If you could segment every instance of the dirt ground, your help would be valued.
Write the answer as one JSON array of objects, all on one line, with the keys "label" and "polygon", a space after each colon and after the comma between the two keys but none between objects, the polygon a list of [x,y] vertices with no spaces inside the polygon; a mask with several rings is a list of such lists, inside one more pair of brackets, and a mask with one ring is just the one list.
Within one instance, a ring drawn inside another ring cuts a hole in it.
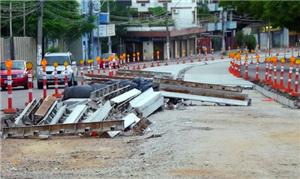
[{"label": "dirt ground", "polygon": [[[212,106],[190,106],[183,110],[167,110],[156,113],[148,118],[153,122],[148,133],[142,136],[124,136],[113,139],[85,138],[74,137],[62,138],[54,138],[47,140],[1,140],[1,178],[8,178],[300,178],[300,110],[292,110],[267,99],[254,90],[246,91],[252,99],[252,106],[248,107]],[[153,134],[161,134],[156,137],[149,138]]]}]

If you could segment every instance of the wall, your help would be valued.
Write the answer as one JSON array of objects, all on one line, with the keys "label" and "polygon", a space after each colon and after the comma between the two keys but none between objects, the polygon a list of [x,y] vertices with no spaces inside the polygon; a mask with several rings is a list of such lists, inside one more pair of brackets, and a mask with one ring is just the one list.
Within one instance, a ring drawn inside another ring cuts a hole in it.
[{"label": "wall", "polygon": [[147,60],[151,60],[154,52],[153,51],[153,41],[144,41],[143,44],[143,54],[146,59]]},{"label": "wall", "polygon": [[[178,30],[185,28],[196,27],[197,25],[197,11],[192,7],[186,7],[182,8],[175,8],[172,12],[172,18],[175,22],[175,28]],[[193,14],[193,10],[194,12],[196,14]],[[176,14],[175,12],[176,10]]]},{"label": "wall", "polygon": [[2,38],[0,38],[0,61],[3,61],[4,59],[4,39]]},{"label": "wall", "polygon": [[[36,42],[34,38],[30,37],[14,37],[14,46],[15,60],[24,60],[32,62],[34,67],[36,66],[36,54],[37,56],[36,47]],[[1,38],[0,41],[0,48],[1,46],[0,53],[1,61],[3,61],[10,58],[10,38],[5,38],[7,39]]]},{"label": "wall", "polygon": [[[173,13],[172,14],[172,18],[175,22],[176,29],[179,29],[191,27],[196,27],[197,23],[197,15],[196,6],[197,8],[196,0],[172,0],[168,5],[168,11]],[[159,0],[146,0],[143,4],[142,1],[144,0],[132,0],[132,8],[137,8],[139,13],[140,12],[148,12],[148,8],[158,7],[159,6],[163,6],[164,3],[160,2],[157,1]],[[195,19],[194,19],[192,11],[195,11]],[[144,6],[141,5],[144,4]]]}]

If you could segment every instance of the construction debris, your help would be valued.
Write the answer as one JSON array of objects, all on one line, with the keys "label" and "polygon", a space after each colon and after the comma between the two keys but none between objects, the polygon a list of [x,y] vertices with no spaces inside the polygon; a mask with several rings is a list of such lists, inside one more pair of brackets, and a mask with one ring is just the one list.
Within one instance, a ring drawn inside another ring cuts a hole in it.
[{"label": "construction debris", "polygon": [[148,78],[152,78],[156,77],[157,78],[172,79],[174,78],[172,74],[173,73],[163,72],[157,72],[147,71],[135,70],[131,70],[119,69],[117,72],[117,76],[132,77],[139,77]]},{"label": "construction debris", "polygon": [[188,100],[192,100],[206,102],[215,103],[219,105],[225,105],[242,106],[248,106],[251,104],[251,100],[242,101],[240,100],[229,99],[213,97],[203,96],[195,95],[180,93],[164,91],[161,91],[161,93],[164,97],[169,98],[184,99]]},{"label": "construction debris", "polygon": [[154,92],[152,88],[149,88],[149,89],[137,97],[130,101],[130,105],[131,107],[136,109],[143,117],[147,117],[165,104],[164,103],[163,97],[160,92]]},{"label": "construction debris", "polygon": [[[101,76],[100,83],[95,83],[78,87],[70,87],[65,90],[64,97],[62,101],[50,96],[43,100],[39,100],[33,99],[20,114],[15,117],[15,126],[11,126],[3,128],[2,133],[4,137],[18,137],[22,138],[33,137],[45,138],[43,136],[51,137],[51,135],[82,135],[113,138],[121,134],[143,134],[150,122],[146,118],[159,109],[163,109],[166,105],[166,109],[185,109],[186,105],[184,100],[191,100],[202,101],[222,105],[245,106],[250,105],[251,101],[247,95],[242,94],[242,88],[228,86],[189,82],[178,80],[172,80],[172,73],[167,73],[144,71],[138,71],[120,70],[118,74],[124,76],[120,79],[112,78],[102,75],[87,75],[91,79],[97,79]],[[140,76],[145,76],[152,79],[141,78]]]},{"label": "construction debris", "polygon": [[2,129],[4,138],[10,137],[11,138],[24,138],[37,137],[40,135],[72,135],[85,134],[89,134],[93,132],[102,133],[100,132],[110,131],[112,127],[116,130],[123,130],[124,128],[124,121],[122,120],[114,120],[110,121],[93,122],[89,123],[76,123],[66,124],[44,125],[27,126],[21,127],[14,127],[4,128]]}]

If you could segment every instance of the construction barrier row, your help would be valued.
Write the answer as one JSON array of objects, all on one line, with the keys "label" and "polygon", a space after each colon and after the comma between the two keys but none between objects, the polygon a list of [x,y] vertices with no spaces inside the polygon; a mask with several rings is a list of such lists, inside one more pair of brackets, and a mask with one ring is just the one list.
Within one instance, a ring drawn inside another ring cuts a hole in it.
[{"label": "construction barrier row", "polygon": [[[231,58],[229,72],[235,76],[241,78],[242,76],[245,80],[249,80],[263,83],[272,87],[272,88],[288,94],[292,96],[300,96],[298,90],[299,82],[299,78],[300,58],[296,59],[293,55],[289,59],[289,70],[287,71],[285,70],[286,58],[284,57],[278,60],[278,56],[266,57],[263,62],[260,62],[260,57],[258,53],[256,55],[255,76],[253,80],[249,78],[249,71],[248,67],[249,63],[249,59],[248,54],[244,54],[244,60],[241,59],[241,52],[235,53],[229,53],[229,58]],[[259,74],[260,70],[264,70],[264,77],[262,80]],[[287,77],[287,85],[285,85],[284,80],[285,77]],[[260,64],[264,64],[264,69],[259,69],[261,68]],[[244,69],[244,73],[242,75],[242,69]],[[293,80],[294,84],[291,84]],[[279,52],[276,53],[279,54]]]},{"label": "construction barrier row", "polygon": [[[151,61],[146,63],[146,59],[144,58],[142,63],[140,60],[140,54],[138,53],[133,56],[133,63],[130,62],[129,58],[129,54],[123,54],[118,61],[113,55],[107,59],[100,59],[100,57],[96,57],[97,64],[96,69],[98,74],[106,74],[106,66],[108,66],[108,76],[113,76],[115,72],[113,69],[124,68],[122,69],[138,70],[147,68],[147,63],[150,63],[149,67],[161,66],[160,61],[158,60],[154,61],[153,56]],[[12,75],[11,73],[13,62],[12,60],[6,60],[5,64],[7,69],[7,87],[8,99],[7,108],[3,110],[5,114],[6,113],[15,113],[17,109],[13,108],[12,87]],[[211,53],[210,58],[206,50],[203,56],[199,51],[199,55],[193,55],[181,58],[176,58],[174,62],[177,64],[181,63],[184,64],[188,61],[192,64],[196,58],[199,62],[203,61],[214,60],[215,56],[213,52]],[[28,101],[24,104],[26,105],[33,100],[32,90],[33,86],[33,66],[29,61],[26,65],[28,78]],[[87,60],[87,66],[84,65],[84,61],[80,59],[79,64],[79,76],[83,79],[86,70],[88,74],[94,74],[95,67],[93,60]],[[46,100],[47,94],[47,75],[46,71],[47,63],[46,59],[42,59],[41,63],[42,69],[42,75],[43,93],[42,98]],[[63,92],[59,92],[59,88],[58,73],[57,68],[59,64],[56,62],[53,63],[54,71],[53,73],[54,77],[54,92],[53,96],[61,99]],[[67,65],[69,65],[66,60],[63,65],[64,65],[64,88],[68,87]],[[159,59],[160,55],[159,51],[157,51],[156,58]],[[79,84],[84,85],[84,80],[81,80]],[[166,60],[164,65],[169,65],[169,62]],[[223,59],[223,54],[220,58]],[[136,56],[137,62],[136,62],[135,58]]]}]

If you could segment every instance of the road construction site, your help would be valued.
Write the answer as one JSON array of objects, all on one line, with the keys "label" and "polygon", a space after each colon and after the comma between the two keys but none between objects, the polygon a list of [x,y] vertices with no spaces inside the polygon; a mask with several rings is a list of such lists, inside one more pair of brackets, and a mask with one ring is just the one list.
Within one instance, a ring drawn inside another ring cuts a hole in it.
[{"label": "road construction site", "polygon": [[[300,174],[300,112],[298,108],[299,98],[287,98],[293,107],[278,103],[278,99],[264,96],[257,89],[255,84],[233,75],[228,71],[231,59],[225,58],[211,61],[193,62],[181,64],[176,63],[138,70],[119,69],[114,77],[104,75],[86,74],[83,78],[86,84],[68,90],[75,90],[60,101],[49,95],[44,101],[36,99],[12,118],[7,117],[2,132],[1,176],[11,178],[42,178],[46,177],[79,178],[83,177],[96,178],[171,178],[175,177],[190,178],[297,178]],[[86,94],[81,91],[85,85],[90,86]],[[79,98],[77,89],[83,97]]]}]

